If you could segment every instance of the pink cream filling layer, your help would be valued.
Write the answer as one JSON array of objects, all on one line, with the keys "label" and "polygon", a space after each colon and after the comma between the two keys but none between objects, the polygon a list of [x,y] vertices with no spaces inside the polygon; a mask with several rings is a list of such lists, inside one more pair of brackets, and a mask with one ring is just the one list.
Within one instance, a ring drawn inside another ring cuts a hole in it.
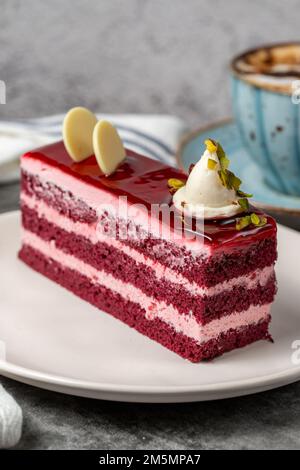
[{"label": "pink cream filling layer", "polygon": [[211,296],[216,295],[226,290],[230,290],[237,285],[249,289],[255,288],[259,284],[264,287],[274,272],[274,266],[269,266],[246,275],[240,276],[208,288],[199,286],[194,281],[193,283],[177,272],[146,256],[134,249],[124,244],[115,238],[105,235],[97,228],[96,224],[91,225],[80,222],[75,222],[67,217],[62,215],[44,202],[22,192],[21,197],[21,202],[31,209],[35,210],[39,216],[45,218],[51,223],[70,233],[83,236],[94,244],[98,242],[103,242],[114,247],[134,259],[136,263],[141,263],[152,269],[154,274],[158,280],[165,279],[170,282],[184,287],[187,291],[196,296]]},{"label": "pink cream filling layer", "polygon": [[104,207],[113,216],[120,214],[127,214],[128,220],[138,220],[141,228],[155,237],[174,242],[179,246],[185,248],[190,251],[193,256],[197,256],[205,257],[210,255],[210,247],[204,244],[201,239],[189,239],[176,234],[171,230],[167,224],[160,223],[157,217],[151,217],[146,207],[139,204],[128,204],[126,197],[117,197],[111,193],[83,182],[53,166],[47,164],[39,160],[26,155],[22,157],[21,164],[22,170],[36,177],[43,183],[49,184],[50,182],[65,191],[69,191],[76,197],[83,201],[99,215],[104,211]]},{"label": "pink cream filling layer", "polygon": [[124,282],[115,278],[104,271],[99,271],[75,257],[67,254],[56,248],[55,242],[46,242],[34,234],[23,229],[22,234],[22,243],[28,245],[41,253],[46,257],[52,259],[60,264],[64,267],[74,270],[84,275],[93,283],[101,285],[119,294],[125,299],[139,304],[145,311],[146,318],[150,321],[157,318],[163,321],[173,328],[176,332],[181,333],[194,340],[198,343],[202,343],[218,337],[220,333],[224,332],[230,329],[238,329],[267,319],[270,311],[270,304],[259,306],[251,306],[248,310],[222,317],[221,319],[214,320],[204,326],[199,324],[193,316],[192,311],[185,314],[181,314],[173,307],[146,295],[139,289],[130,284]]}]

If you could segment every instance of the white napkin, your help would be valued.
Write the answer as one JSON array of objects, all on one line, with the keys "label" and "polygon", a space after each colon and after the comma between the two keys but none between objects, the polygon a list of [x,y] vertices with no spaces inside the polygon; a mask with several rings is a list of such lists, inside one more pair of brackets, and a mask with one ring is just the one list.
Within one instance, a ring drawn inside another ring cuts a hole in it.
[{"label": "white napkin", "polygon": [[[6,449],[15,446],[18,442],[21,436],[22,428],[22,411],[20,407],[9,393],[8,394],[0,383],[0,449]],[[0,340],[0,364],[2,361],[6,362],[6,346],[4,342]]]},{"label": "white napkin", "polygon": [[[125,146],[143,154],[162,161],[171,165],[175,165],[174,155],[177,147],[178,141],[186,129],[186,127],[182,120],[176,117],[167,115],[134,115],[136,114],[119,115],[97,114],[98,118],[108,119],[117,127]],[[15,121],[0,121],[0,184],[7,183],[19,179],[19,166],[18,161],[21,154],[27,151],[61,139],[61,128],[64,115],[55,115],[41,118]]]},{"label": "white napkin", "polygon": [[[176,117],[164,115],[98,115],[98,117],[107,119],[116,125],[125,146],[143,154],[175,166],[176,163],[174,157],[178,142],[186,128],[183,122]],[[61,140],[61,128],[64,115],[57,115],[42,118],[10,122],[0,122],[0,185],[19,179],[19,158],[24,152],[57,140]],[[22,412],[19,406],[0,384],[0,448],[6,448],[14,446],[20,438],[22,425]]]},{"label": "white napkin", "polygon": [[18,442],[21,436],[22,426],[22,411],[20,407],[16,402],[11,395],[6,392],[4,388],[0,384],[0,449],[9,448],[15,446]]}]

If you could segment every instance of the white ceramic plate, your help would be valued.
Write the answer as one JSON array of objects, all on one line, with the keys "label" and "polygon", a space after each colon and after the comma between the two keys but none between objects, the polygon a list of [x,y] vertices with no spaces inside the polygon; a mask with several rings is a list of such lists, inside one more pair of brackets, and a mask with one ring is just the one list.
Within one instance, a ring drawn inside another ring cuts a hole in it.
[{"label": "white ceramic plate", "polygon": [[217,399],[254,393],[300,380],[300,364],[292,362],[292,355],[298,356],[291,344],[300,339],[300,252],[299,248],[300,234],[279,226],[279,261],[277,267],[279,291],[273,310],[272,334],[276,343],[261,341],[242,349],[234,351],[207,363],[192,364],[144,337],[115,319],[91,306],[49,280],[31,270],[17,259],[16,254],[19,247],[19,212],[13,212],[0,216],[0,366],[0,373],[13,379],[40,387],[65,393],[101,399],[138,402],[182,402]]}]

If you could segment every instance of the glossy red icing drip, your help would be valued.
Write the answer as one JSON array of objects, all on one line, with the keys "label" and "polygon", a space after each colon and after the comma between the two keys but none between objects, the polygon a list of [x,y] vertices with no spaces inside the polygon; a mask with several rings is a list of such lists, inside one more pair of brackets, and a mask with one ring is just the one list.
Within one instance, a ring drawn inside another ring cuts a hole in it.
[{"label": "glossy red icing drip", "polygon": [[[119,167],[115,173],[107,177],[103,175],[93,155],[81,163],[75,163],[69,156],[62,141],[37,149],[26,154],[23,158],[30,157],[44,162],[49,165],[56,167],[81,181],[99,188],[113,192],[118,196],[127,196],[129,204],[144,204],[149,211],[152,204],[172,204],[172,198],[167,185],[168,178],[178,178],[186,181],[187,176],[179,170],[165,165],[157,161],[138,154],[130,150],[126,150],[127,157],[124,163]],[[205,221],[204,232],[196,232],[194,220],[186,220],[186,226],[199,237],[205,238],[207,243],[212,244],[215,249],[227,247],[231,249],[247,245],[266,238],[276,237],[276,222],[268,215],[266,225],[262,227],[251,226],[241,231],[237,231],[235,227],[235,218]],[[181,217],[180,213],[175,217]]]}]

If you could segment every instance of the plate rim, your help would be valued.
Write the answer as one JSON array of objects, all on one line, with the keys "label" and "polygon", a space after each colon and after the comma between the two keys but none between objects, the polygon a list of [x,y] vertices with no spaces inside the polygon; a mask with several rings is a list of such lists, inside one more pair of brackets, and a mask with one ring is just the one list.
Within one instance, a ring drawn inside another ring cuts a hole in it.
[{"label": "plate rim", "polygon": [[[300,365],[295,365],[289,369],[261,376],[257,378],[252,378],[201,385],[134,385],[93,382],[47,373],[17,365],[0,358],[0,374],[18,381],[42,388],[68,394],[83,396],[94,398],[119,401],[150,402],[170,403],[178,402],[205,401],[247,395],[280,387],[300,380]],[[0,214],[0,219],[20,217],[20,210],[15,210]],[[292,229],[280,225],[281,229],[291,232],[297,232]]]},{"label": "plate rim", "polygon": [[263,387],[271,386],[280,381],[278,387],[284,384],[292,383],[300,380],[300,366],[296,366],[292,369],[286,369],[280,372],[264,375],[258,379],[252,378],[235,381],[220,382],[216,384],[198,385],[172,385],[168,386],[146,385],[132,385],[108,383],[93,382],[46,373],[16,365],[4,360],[0,360],[0,373],[3,375],[7,374],[30,380],[42,382],[46,385],[48,384],[93,391],[116,393],[122,393],[150,395],[175,395],[181,393],[195,393],[199,394],[210,393],[237,391],[241,389],[248,393],[247,387],[254,390]]},{"label": "plate rim", "polygon": [[[185,133],[179,141],[176,151],[175,156],[177,166],[183,171],[186,172],[183,162],[183,152],[186,145],[191,141],[201,134],[217,127],[221,127],[226,125],[235,123],[234,117],[226,117],[203,125]],[[279,215],[287,215],[295,217],[300,215],[300,209],[291,209],[284,207],[267,204],[255,201],[255,205],[267,211],[273,212]]]}]

